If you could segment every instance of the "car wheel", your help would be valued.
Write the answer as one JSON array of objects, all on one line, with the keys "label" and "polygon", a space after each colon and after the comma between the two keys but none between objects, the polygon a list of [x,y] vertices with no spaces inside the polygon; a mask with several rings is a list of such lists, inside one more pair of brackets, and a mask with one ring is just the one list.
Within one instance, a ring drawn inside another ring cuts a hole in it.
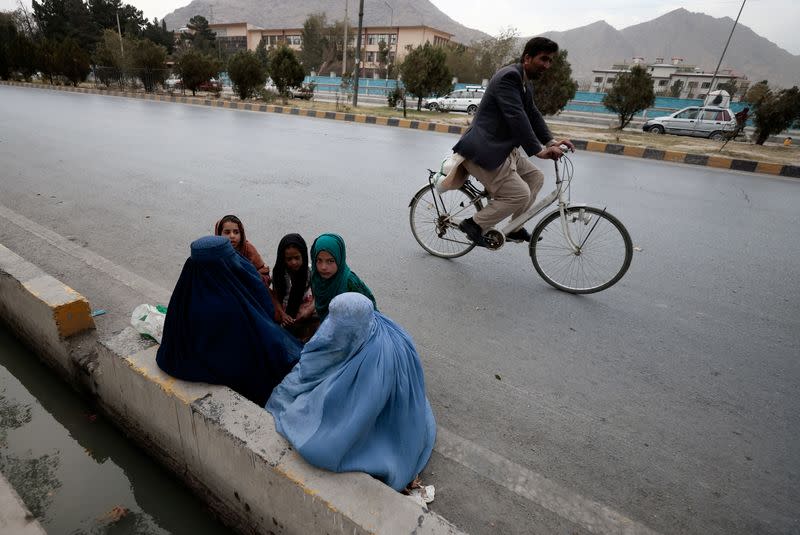
[{"label": "car wheel", "polygon": [[475,105],[469,105],[466,111],[467,111],[468,114],[472,115],[476,112],[478,107]]},{"label": "car wheel", "polygon": [[709,135],[709,139],[717,141],[722,141],[724,138],[723,132],[719,131],[714,131]]},{"label": "car wheel", "polygon": [[439,105],[437,103],[433,102],[428,104],[427,108],[432,111],[435,111],[439,109]]},{"label": "car wheel", "polygon": [[659,125],[655,125],[650,127],[649,132],[655,134],[664,134],[665,130],[663,126]]}]

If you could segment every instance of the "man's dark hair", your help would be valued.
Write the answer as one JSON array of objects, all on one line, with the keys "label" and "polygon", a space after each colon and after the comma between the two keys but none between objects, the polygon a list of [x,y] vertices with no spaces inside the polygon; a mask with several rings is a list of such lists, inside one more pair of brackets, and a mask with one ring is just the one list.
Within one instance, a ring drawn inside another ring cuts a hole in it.
[{"label": "man's dark hair", "polygon": [[541,52],[550,53],[554,53],[558,52],[559,48],[557,43],[545,37],[534,37],[527,42],[520,58],[520,62],[524,61],[525,54],[534,57]]}]

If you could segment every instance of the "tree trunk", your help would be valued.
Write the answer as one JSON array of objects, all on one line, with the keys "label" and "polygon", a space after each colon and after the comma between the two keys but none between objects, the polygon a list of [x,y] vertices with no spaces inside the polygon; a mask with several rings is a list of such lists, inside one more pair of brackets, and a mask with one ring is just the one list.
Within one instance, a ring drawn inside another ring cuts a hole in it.
[{"label": "tree trunk", "polygon": [[756,137],[755,144],[759,145],[763,145],[765,141],[769,138],[769,134],[768,132],[764,132],[760,130],[756,132]]}]

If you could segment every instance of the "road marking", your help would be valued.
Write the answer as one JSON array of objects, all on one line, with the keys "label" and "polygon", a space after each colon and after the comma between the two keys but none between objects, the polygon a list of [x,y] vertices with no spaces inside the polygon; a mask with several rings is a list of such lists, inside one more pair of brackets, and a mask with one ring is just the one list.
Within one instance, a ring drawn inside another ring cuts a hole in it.
[{"label": "road marking", "polygon": [[606,534],[655,535],[655,531],[630,519],[610,508],[573,492],[541,475],[515,463],[444,428],[438,427],[435,451],[520,496],[594,533]]},{"label": "road marking", "polygon": [[[591,500],[569,490],[541,475],[511,461],[490,450],[439,426],[434,451],[518,495],[593,533],[603,534],[656,535],[655,531],[598,502]],[[52,231],[0,204],[0,217],[36,236],[61,251],[141,294],[152,302],[169,302],[169,291]],[[432,352],[420,345],[421,352]]]},{"label": "road marking", "polygon": [[0,217],[21,228],[48,243],[57,249],[72,257],[81,261],[90,267],[108,276],[122,284],[140,293],[153,302],[168,302],[171,292],[117,265],[96,253],[71,241],[55,232],[36,223],[0,204]]}]

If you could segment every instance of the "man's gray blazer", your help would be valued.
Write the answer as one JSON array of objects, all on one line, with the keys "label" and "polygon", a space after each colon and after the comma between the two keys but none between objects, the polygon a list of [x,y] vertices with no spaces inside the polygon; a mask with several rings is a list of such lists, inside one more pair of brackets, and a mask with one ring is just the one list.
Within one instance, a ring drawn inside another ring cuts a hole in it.
[{"label": "man's gray blazer", "polygon": [[533,101],[533,88],[531,82],[524,83],[522,63],[516,63],[498,70],[490,81],[482,99],[472,125],[453,148],[453,151],[487,170],[496,169],[503,163],[514,148],[521,146],[529,157],[543,150],[542,146],[551,140],[552,136],[542,116]]}]

